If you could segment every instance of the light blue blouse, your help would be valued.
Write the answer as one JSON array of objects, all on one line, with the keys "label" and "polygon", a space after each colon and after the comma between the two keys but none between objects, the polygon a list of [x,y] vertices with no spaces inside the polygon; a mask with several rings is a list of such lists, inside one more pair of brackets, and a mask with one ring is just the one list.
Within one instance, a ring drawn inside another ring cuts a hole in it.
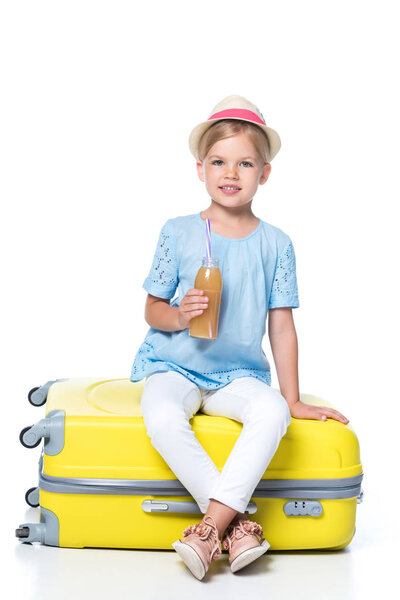
[{"label": "light blue blouse", "polygon": [[[226,238],[211,230],[211,250],[213,258],[218,258],[223,281],[217,339],[211,340],[189,337],[189,328],[173,333],[150,328],[134,359],[130,380],[136,382],[156,371],[177,371],[204,389],[218,389],[238,377],[251,376],[271,385],[270,365],[262,348],[262,342],[266,329],[268,308],[285,307],[299,308],[295,255],[291,238],[280,229],[260,219],[260,223],[254,231],[246,237],[237,239]],[[170,306],[178,306],[188,290],[194,288],[194,281],[206,252],[206,226],[199,213],[168,219],[161,229],[151,269],[142,286],[149,294],[166,299],[172,299]]]}]

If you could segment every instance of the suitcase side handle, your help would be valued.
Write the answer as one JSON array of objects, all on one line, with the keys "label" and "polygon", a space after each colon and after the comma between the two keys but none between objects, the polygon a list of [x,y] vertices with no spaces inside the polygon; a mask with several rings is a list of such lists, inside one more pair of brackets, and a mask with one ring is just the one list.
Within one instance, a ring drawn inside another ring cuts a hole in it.
[{"label": "suitcase side handle", "polygon": [[[142,508],[145,512],[158,513],[163,513],[167,512],[172,513],[182,513],[201,514],[201,511],[197,503],[193,501],[177,501],[169,500],[165,501],[147,500],[142,501]],[[257,506],[254,502],[250,502],[245,513],[254,514],[257,510]]]}]

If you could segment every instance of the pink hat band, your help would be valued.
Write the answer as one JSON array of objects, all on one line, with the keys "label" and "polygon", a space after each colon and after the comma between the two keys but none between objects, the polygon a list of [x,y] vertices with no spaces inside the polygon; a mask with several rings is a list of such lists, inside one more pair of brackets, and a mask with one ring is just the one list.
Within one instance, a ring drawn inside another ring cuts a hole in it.
[{"label": "pink hat band", "polygon": [[255,122],[259,124],[266,125],[265,123],[257,114],[250,110],[246,109],[232,108],[234,109],[228,109],[217,112],[210,116],[207,120],[218,119],[236,118],[241,119],[247,120]]}]

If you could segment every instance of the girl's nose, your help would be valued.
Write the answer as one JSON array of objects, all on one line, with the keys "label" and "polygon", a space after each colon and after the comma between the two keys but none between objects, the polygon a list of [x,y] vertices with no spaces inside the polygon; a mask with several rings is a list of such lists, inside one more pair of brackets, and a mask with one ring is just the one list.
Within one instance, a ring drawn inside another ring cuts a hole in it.
[{"label": "girl's nose", "polygon": [[237,175],[237,171],[236,166],[231,166],[227,165],[225,172],[225,176],[228,177],[226,176],[232,177],[232,176],[236,177]]}]

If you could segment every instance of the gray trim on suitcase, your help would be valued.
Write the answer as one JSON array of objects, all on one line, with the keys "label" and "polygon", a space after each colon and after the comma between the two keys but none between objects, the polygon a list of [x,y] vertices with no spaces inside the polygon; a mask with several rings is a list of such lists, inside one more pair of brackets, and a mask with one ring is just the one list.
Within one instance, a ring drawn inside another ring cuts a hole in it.
[{"label": "gray trim on suitcase", "polygon": [[68,379],[58,379],[52,380],[47,382],[41,386],[31,394],[30,400],[33,405],[39,406],[43,405],[47,398],[48,392],[51,385],[58,382],[68,381]]},{"label": "gray trim on suitcase", "polygon": [[[39,488],[45,491],[59,493],[84,494],[143,495],[151,495],[192,496],[178,480],[139,480],[95,478],[66,478],[50,476],[43,473],[43,452],[39,461]],[[361,490],[361,482],[363,478],[363,474],[354,477],[331,479],[275,480],[260,480],[251,497],[275,497],[291,499],[301,498],[306,499],[337,499],[359,497]]]}]

